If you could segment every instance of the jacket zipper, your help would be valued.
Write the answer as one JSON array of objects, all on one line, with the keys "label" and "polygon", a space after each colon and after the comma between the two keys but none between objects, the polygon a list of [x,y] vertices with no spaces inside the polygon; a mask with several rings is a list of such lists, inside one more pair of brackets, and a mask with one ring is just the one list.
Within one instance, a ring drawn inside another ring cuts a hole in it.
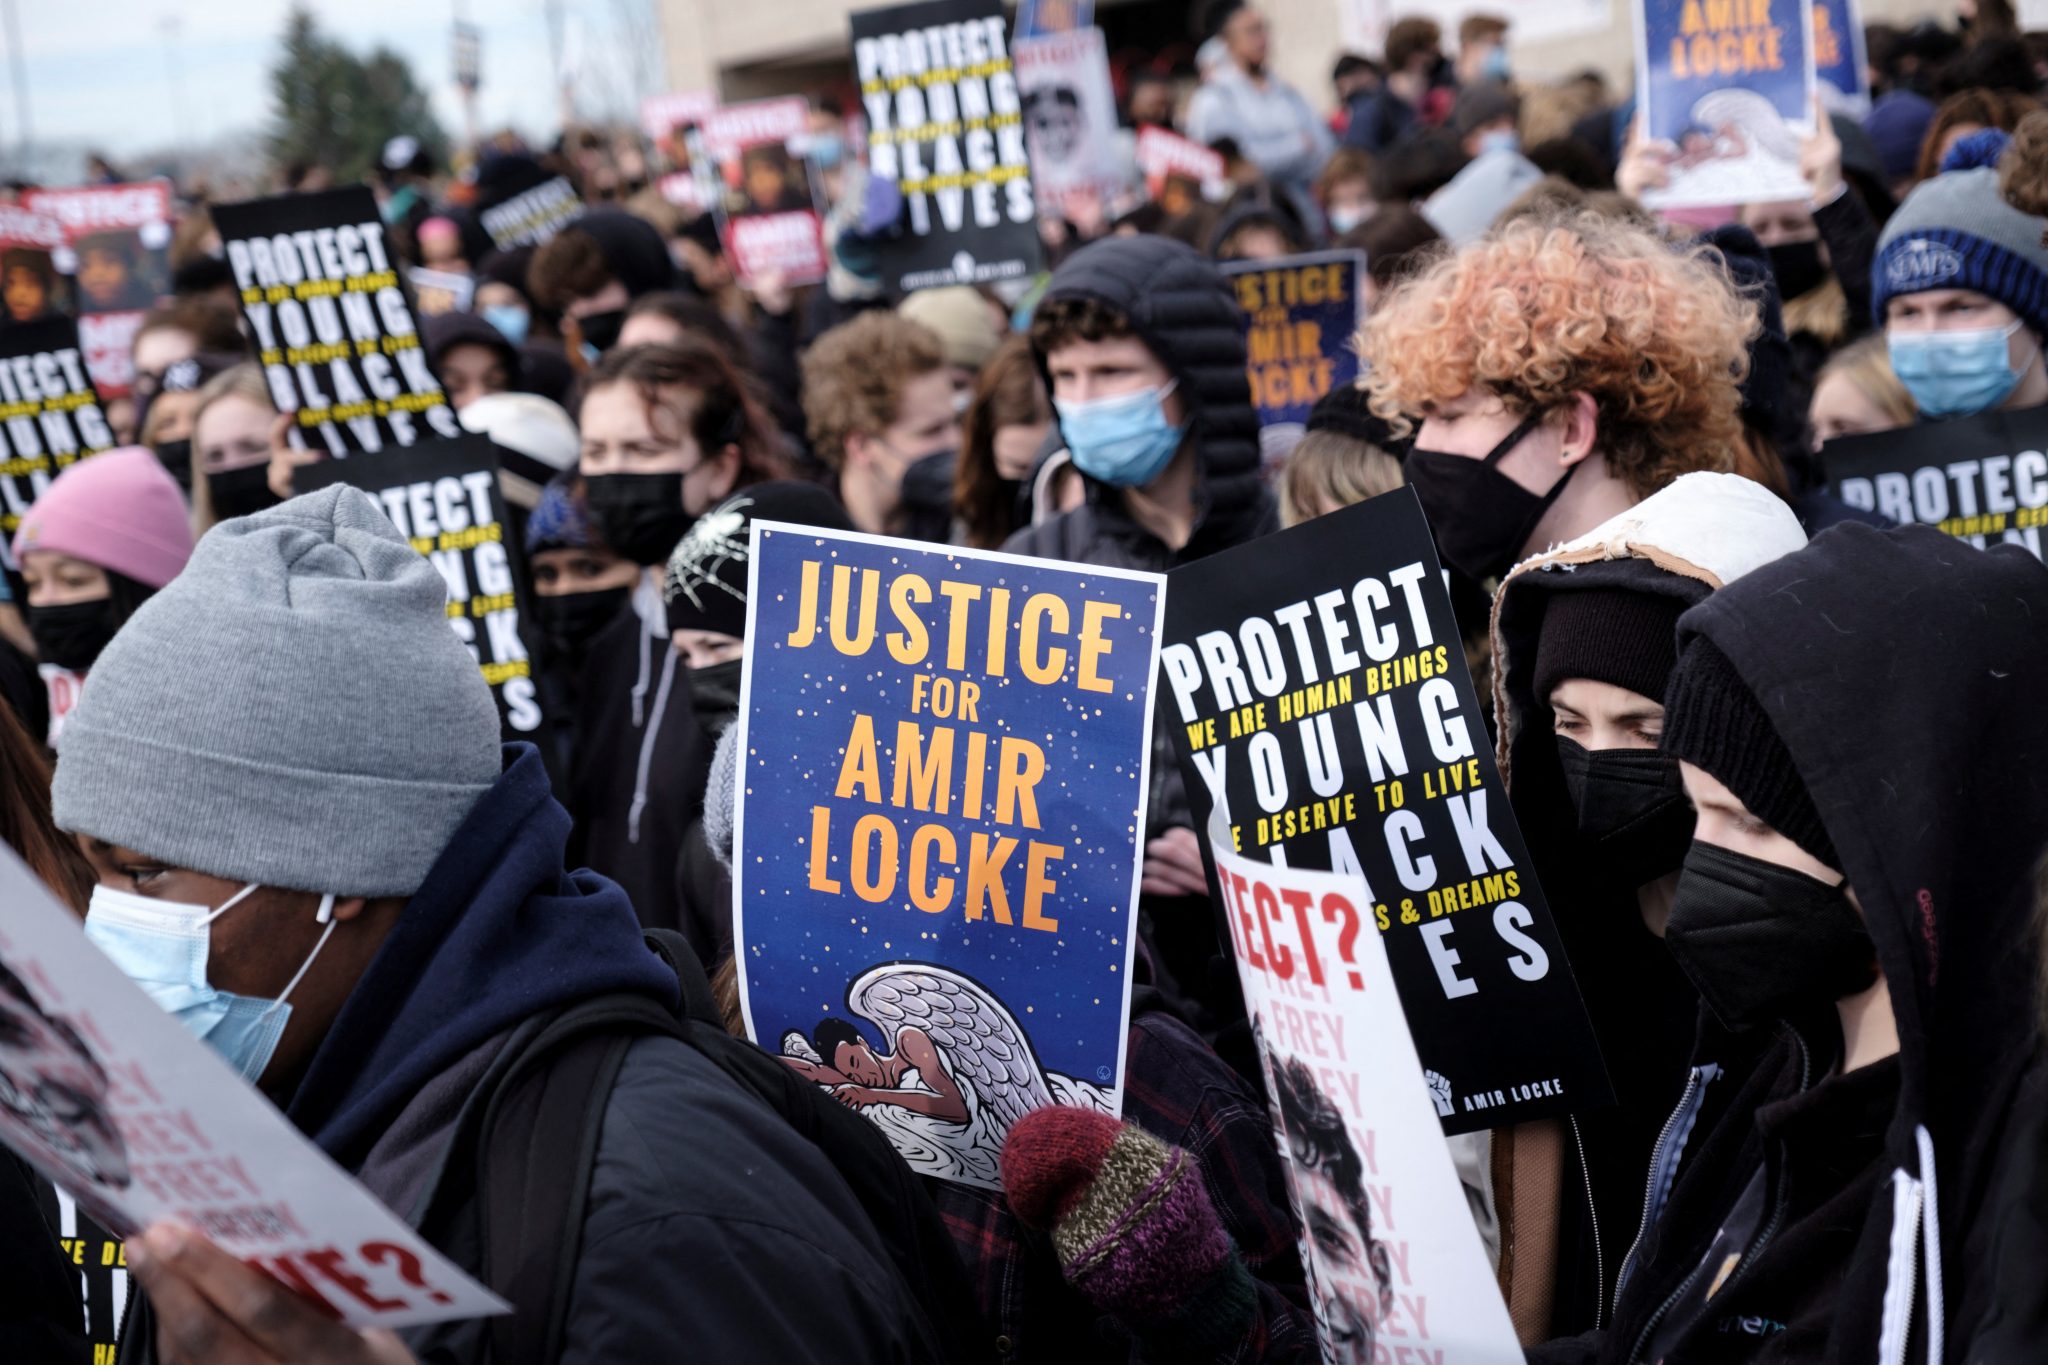
[{"label": "jacket zipper", "polygon": [[[1781,1184],[1769,1219],[1760,1234],[1754,1239],[1723,1286],[1724,1290],[1733,1288],[1747,1268],[1775,1236],[1785,1211],[1785,1194]],[[1647,1320],[1628,1355],[1629,1362],[1639,1361],[1651,1335],[1663,1318],[1707,1268],[1704,1258]],[[1803,1039],[1794,1028],[1789,1030],[1799,1050],[1800,1066],[1798,1093],[1803,1093],[1810,1085],[1810,1053]]]},{"label": "jacket zipper", "polygon": [[[1675,1175],[1675,1165],[1681,1158],[1703,1101],[1706,1086],[1720,1076],[1720,1066],[1711,1063],[1691,1069],[1685,1091],[1663,1127],[1653,1149],[1639,1230],[1622,1263],[1614,1289],[1614,1301],[1617,1308],[1620,1293],[1631,1273],[1637,1255],[1661,1207],[1660,1192],[1666,1191]],[[1676,1150],[1670,1147],[1675,1134],[1678,1140]]]},{"label": "jacket zipper", "polygon": [[1604,1271],[1604,1257],[1592,1184],[1576,1116],[1571,1115],[1570,1120],[1577,1155],[1587,1200],[1589,1219],[1591,1223],[1597,1280],[1594,1331],[1604,1327],[1607,1298],[1607,1286]]}]

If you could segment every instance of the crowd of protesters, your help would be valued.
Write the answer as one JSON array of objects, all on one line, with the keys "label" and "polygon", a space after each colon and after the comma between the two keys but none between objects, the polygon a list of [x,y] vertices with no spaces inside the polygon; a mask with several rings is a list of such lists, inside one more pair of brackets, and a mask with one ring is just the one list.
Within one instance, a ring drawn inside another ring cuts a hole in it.
[{"label": "crowd of protesters", "polygon": [[[1169,125],[1226,157],[1221,198],[1041,221],[1046,270],[1020,289],[948,287],[892,298],[859,212],[865,173],[840,101],[812,101],[832,269],[820,285],[740,284],[714,224],[661,198],[659,148],[585,131],[538,151],[504,134],[452,172],[396,138],[376,185],[394,244],[411,262],[474,278],[471,308],[423,319],[424,345],[458,416],[543,474],[504,480],[535,590],[532,642],[548,726],[535,745],[503,745],[491,696],[444,618],[444,582],[359,492],[293,493],[303,465],[238,325],[230,276],[200,195],[182,205],[171,284],[134,337],[135,400],[112,411],[122,447],[66,470],[21,518],[0,623],[0,832],[126,971],[273,1100],[306,1135],[465,1268],[482,1269],[492,1198],[468,1115],[544,1022],[594,1000],[716,998],[732,1031],[733,738],[746,651],[747,527],[758,518],[1161,572],[1408,484],[1429,518],[1497,733],[1499,761],[1618,1095],[1608,1108],[1451,1139],[1485,1246],[1532,1361],[2022,1361],[2048,1358],[2048,1095],[2040,942],[2048,910],[2048,568],[2020,547],[1975,548],[1831,497],[1823,463],[1834,438],[2048,405],[2048,41],[1987,0],[1908,29],[1870,26],[1868,115],[1821,112],[1799,158],[1806,196],[1669,222],[1641,205],[1670,160],[1599,73],[1521,80],[1506,18],[1396,18],[1377,54],[1333,54],[1331,90],[1294,90],[1268,67],[1287,37],[1253,3],[1207,6],[1192,62],[1119,65],[1129,122]],[[763,1102],[704,1038],[640,1035],[616,1062],[577,1227],[530,1227],[513,1254],[557,1269],[549,1360],[1348,1362],[1303,1273],[1296,1220],[1166,725],[1155,728],[1123,1120],[1057,1109],[1012,1134],[1000,1193],[916,1180],[866,1126]],[[0,1357],[12,1361],[477,1361],[508,1358],[505,1333],[474,1322],[393,1335],[346,1330],[191,1234],[159,1227],[127,1244],[127,1301],[64,1267],[80,1214],[0,1152]],[[1371,278],[1359,384],[1329,393],[1292,446],[1261,445],[1237,300],[1217,261],[1359,248]],[[567,175],[588,211],[539,246],[492,251],[475,218],[480,183],[539,170]],[[150,903],[200,924],[196,938],[144,933]],[[266,189],[320,184],[321,167],[288,167]]]}]

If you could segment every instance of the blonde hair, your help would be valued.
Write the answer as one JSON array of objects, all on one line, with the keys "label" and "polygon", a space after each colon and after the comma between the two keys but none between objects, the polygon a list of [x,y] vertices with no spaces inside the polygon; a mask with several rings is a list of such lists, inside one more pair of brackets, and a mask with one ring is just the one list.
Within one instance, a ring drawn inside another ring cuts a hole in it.
[{"label": "blonde hair", "polygon": [[1837,376],[1846,380],[1866,399],[1881,410],[1894,427],[1911,426],[1918,420],[1917,407],[1908,391],[1893,371],[1884,335],[1875,332],[1838,351],[1823,364],[1816,376],[1815,391],[1828,379]]},{"label": "blonde hair", "polygon": [[197,440],[199,425],[207,410],[221,399],[232,397],[242,398],[264,408],[274,408],[271,393],[260,365],[253,362],[243,362],[226,369],[209,380],[197,391],[198,401],[193,414],[193,450],[191,504],[191,518],[195,540],[205,534],[216,522],[209,485]]},{"label": "blonde hair", "polygon": [[1477,388],[1496,394],[1516,413],[1549,412],[1583,391],[1596,401],[1599,425],[1597,451],[1638,496],[1646,496],[1686,471],[1731,469],[1740,437],[1739,388],[1759,325],[1757,306],[1734,290],[1717,256],[1702,247],[1673,247],[1640,227],[1585,211],[1534,212],[1435,262],[1386,296],[1358,339],[1372,409],[1404,435],[1416,418]]},{"label": "blonde hair", "polygon": [[1279,512],[1282,527],[1292,527],[1328,511],[1358,503],[1401,487],[1405,481],[1398,459],[1373,444],[1342,433],[1326,429],[1310,431],[1293,449],[1280,477]]}]

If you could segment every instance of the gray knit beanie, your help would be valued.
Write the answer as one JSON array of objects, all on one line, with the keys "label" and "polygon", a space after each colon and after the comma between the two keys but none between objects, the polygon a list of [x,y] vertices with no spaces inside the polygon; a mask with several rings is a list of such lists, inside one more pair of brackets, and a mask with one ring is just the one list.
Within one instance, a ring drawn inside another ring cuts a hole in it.
[{"label": "gray knit beanie", "polygon": [[2014,207],[2001,193],[1997,171],[1990,166],[1946,171],[1918,185],[1885,224],[1872,266],[1872,315],[1881,328],[1889,298],[1939,289],[1965,289],[1984,294],[2010,307],[2037,336],[2048,337],[2048,247],[2042,240],[2048,221]]},{"label": "gray knit beanie", "polygon": [[360,490],[339,484],[216,527],[200,541],[184,571],[140,608],[99,656],[61,735],[52,797],[59,826],[207,875],[283,888],[360,896],[410,896],[501,767],[498,714],[478,666],[448,624],[446,582]]}]

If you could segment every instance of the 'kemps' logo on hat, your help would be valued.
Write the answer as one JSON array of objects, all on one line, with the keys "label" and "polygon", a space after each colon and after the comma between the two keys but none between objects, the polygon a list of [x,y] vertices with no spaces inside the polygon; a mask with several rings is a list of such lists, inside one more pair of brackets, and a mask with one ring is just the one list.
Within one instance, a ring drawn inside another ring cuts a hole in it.
[{"label": "'kemps' logo on hat", "polygon": [[1913,238],[1904,242],[1891,252],[1885,266],[1887,284],[1893,292],[1909,292],[1936,287],[1961,275],[1965,264],[1959,251],[1943,243],[1924,238]]}]

